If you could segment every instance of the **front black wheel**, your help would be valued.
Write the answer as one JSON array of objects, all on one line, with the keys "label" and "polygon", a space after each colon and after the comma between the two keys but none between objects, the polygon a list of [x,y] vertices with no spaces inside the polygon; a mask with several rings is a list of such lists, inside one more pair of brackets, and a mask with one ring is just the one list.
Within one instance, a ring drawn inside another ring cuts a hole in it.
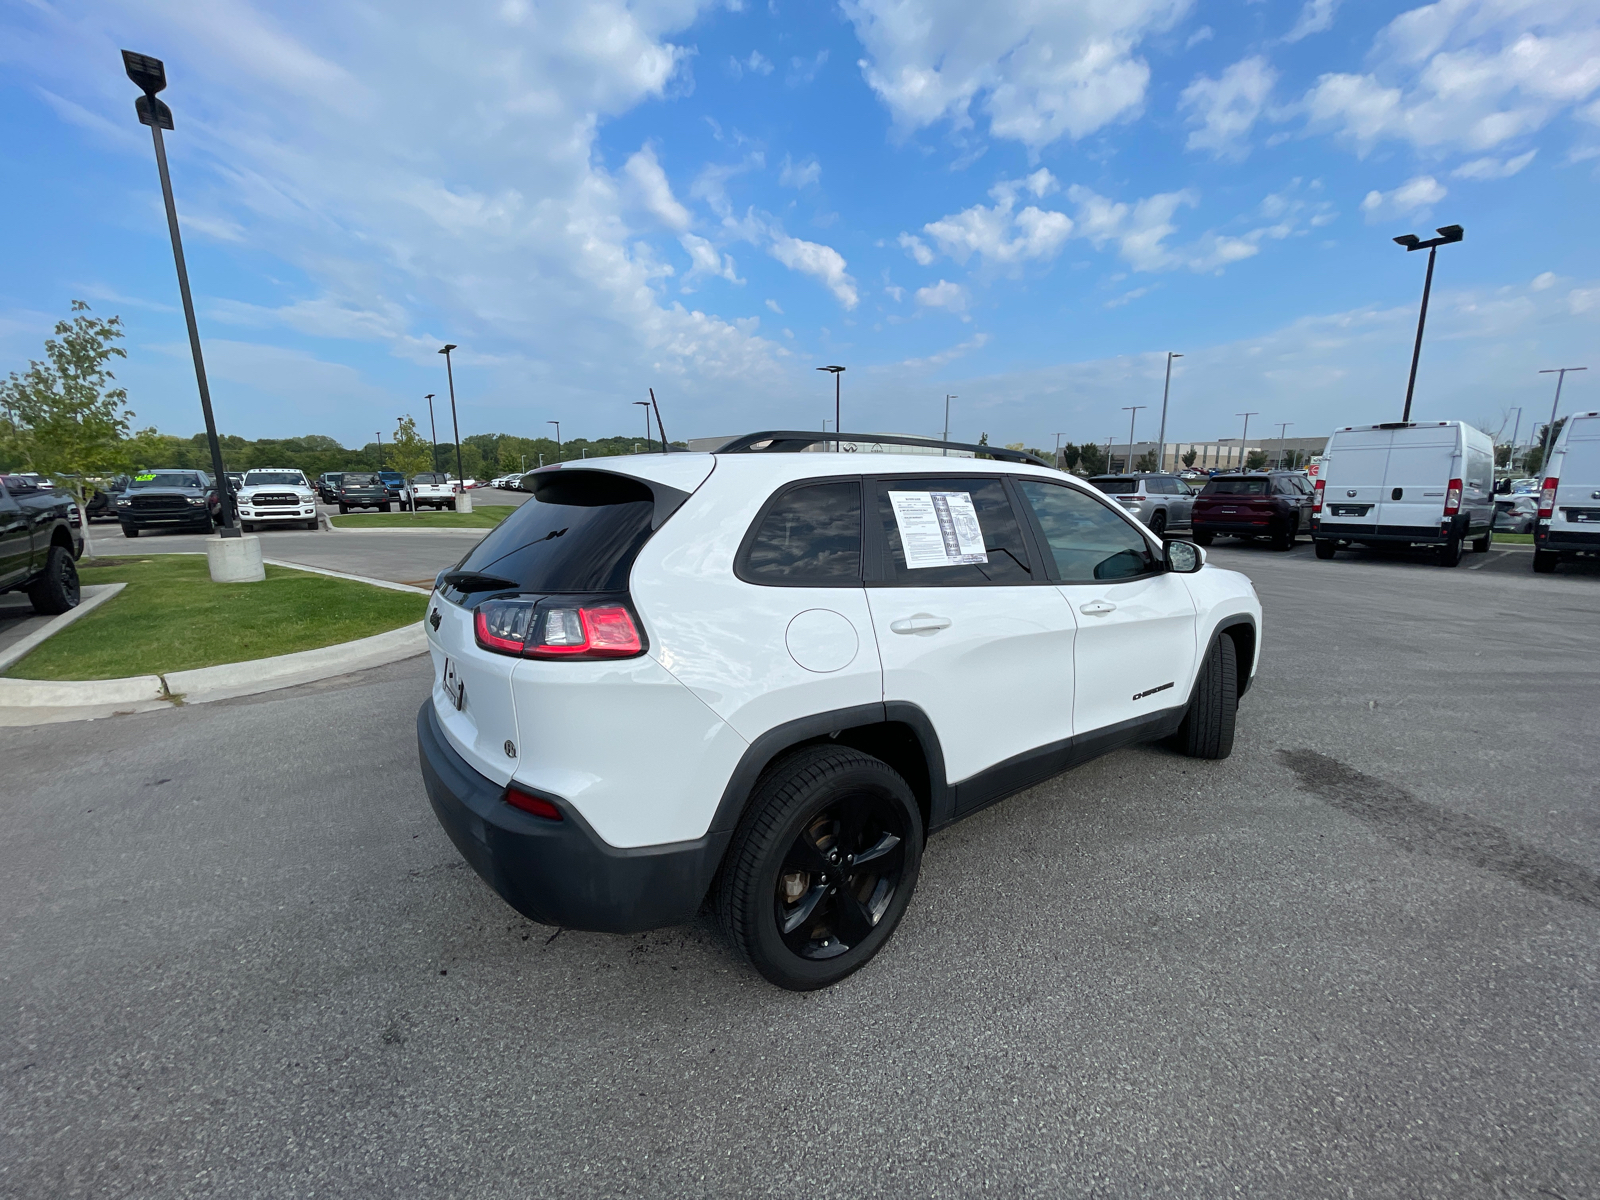
[{"label": "front black wheel", "polygon": [[823,745],[802,748],[768,768],[730,847],[717,888],[717,909],[722,925],[741,952],[772,983],[791,990],[812,990],[833,984],[866,964],[890,938],[915,890],[924,833],[918,805],[904,780],[883,761],[846,747]]},{"label": "front black wheel", "polygon": [[65,613],[76,607],[80,600],[80,584],[74,560],[70,552],[60,545],[52,545],[49,550],[44,574],[26,590],[35,612],[47,615],[57,615]]},{"label": "front black wheel", "polygon": [[1208,759],[1221,759],[1230,756],[1234,741],[1238,696],[1238,666],[1235,642],[1226,634],[1218,634],[1207,650],[1187,713],[1175,737],[1177,748],[1187,756]]},{"label": "front black wheel", "polygon": [[138,538],[140,531],[138,527],[127,523],[121,523],[120,527],[122,533],[125,538]]},{"label": "front black wheel", "polygon": [[1481,537],[1473,540],[1471,544],[1472,551],[1475,553],[1484,553],[1488,552],[1492,544],[1492,528]]}]

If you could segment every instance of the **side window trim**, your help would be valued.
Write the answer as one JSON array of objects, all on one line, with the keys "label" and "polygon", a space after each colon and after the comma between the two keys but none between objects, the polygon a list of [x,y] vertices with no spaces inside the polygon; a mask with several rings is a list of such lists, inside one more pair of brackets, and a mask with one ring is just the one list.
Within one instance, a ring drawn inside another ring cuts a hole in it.
[{"label": "side window trim", "polygon": [[[872,567],[873,553],[868,550],[868,543],[874,540],[869,536],[866,516],[867,498],[863,477],[858,474],[809,477],[795,480],[781,486],[768,497],[747,529],[734,558],[734,574],[741,582],[760,587],[850,588],[864,586]],[[855,580],[820,581],[808,580],[787,581],[752,577],[746,571],[749,555],[768,516],[789,493],[812,486],[853,482],[857,487],[862,526],[861,533],[861,572]]]},{"label": "side window trim", "polygon": [[[1013,480],[1024,478],[1049,486],[1066,488],[1081,492],[1105,510],[1112,513],[1145,543],[1153,559],[1153,569],[1142,573],[1110,580],[1074,582],[1062,583],[1062,586],[1104,586],[1148,579],[1166,573],[1164,544],[1152,543],[1151,538],[1132,519],[1126,512],[1094,492],[1092,488],[1072,489],[1072,485],[1034,476],[1007,478]],[[1026,513],[1030,534],[1042,548],[1049,550],[1049,543],[1032,505],[1013,481],[1012,486]],[[1058,566],[1052,550],[1047,554],[1041,556],[1049,581],[1061,584]]]}]

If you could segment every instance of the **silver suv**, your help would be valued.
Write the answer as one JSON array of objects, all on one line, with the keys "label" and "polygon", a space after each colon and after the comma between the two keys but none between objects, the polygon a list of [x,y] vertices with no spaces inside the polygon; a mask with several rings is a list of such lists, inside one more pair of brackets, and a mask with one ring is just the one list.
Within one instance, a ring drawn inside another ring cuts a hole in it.
[{"label": "silver suv", "polygon": [[1104,475],[1090,478],[1088,482],[1102,493],[1115,499],[1124,510],[1141,521],[1158,537],[1169,529],[1190,527],[1193,504],[1198,492],[1177,475],[1164,473]]}]

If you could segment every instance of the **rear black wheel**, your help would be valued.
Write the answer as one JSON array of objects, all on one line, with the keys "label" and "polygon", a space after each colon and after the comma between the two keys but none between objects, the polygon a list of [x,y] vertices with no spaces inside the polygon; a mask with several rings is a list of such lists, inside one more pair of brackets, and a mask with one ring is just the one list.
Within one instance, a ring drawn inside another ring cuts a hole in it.
[{"label": "rear black wheel", "polygon": [[1559,555],[1556,551],[1534,550],[1532,566],[1535,573],[1545,574],[1554,572],[1559,560]]},{"label": "rear black wheel", "polygon": [[390,513],[392,505],[386,501],[378,506],[379,510],[384,513]]},{"label": "rear black wheel", "polygon": [[1220,759],[1230,756],[1234,740],[1238,695],[1238,667],[1235,643],[1227,634],[1218,634],[1207,650],[1187,713],[1175,737],[1176,744],[1181,753],[1195,758]]},{"label": "rear black wheel", "polygon": [[1335,558],[1336,544],[1333,540],[1318,540],[1314,543],[1316,558],[1326,560]]},{"label": "rear black wheel", "polygon": [[1203,531],[1195,530],[1192,535],[1195,543],[1201,546],[1209,546],[1213,543],[1215,534],[1210,531]]},{"label": "rear black wheel", "polygon": [[802,748],[773,765],[760,784],[726,858],[716,893],[719,919],[738,948],[767,980],[789,990],[811,990],[835,983],[867,963],[889,939],[909,903],[918,875],[923,837],[921,815],[906,782],[883,761],[849,748],[826,745]]},{"label": "rear black wheel", "polygon": [[78,605],[80,598],[80,584],[74,560],[70,552],[57,543],[49,548],[44,574],[27,588],[27,593],[35,611],[47,615],[58,615],[69,611]]},{"label": "rear black wheel", "polygon": [[1462,538],[1452,535],[1446,543],[1438,548],[1438,562],[1440,566],[1451,568],[1458,566],[1462,556]]},{"label": "rear black wheel", "polygon": [[1274,549],[1281,551],[1293,550],[1298,532],[1298,517],[1294,517],[1290,522],[1286,529],[1277,534],[1273,535],[1271,544]]},{"label": "rear black wheel", "polygon": [[342,514],[348,514],[349,508],[347,504],[341,502],[339,505],[339,512]]},{"label": "rear black wheel", "polygon": [[1167,527],[1167,513],[1163,510],[1154,514],[1149,524],[1149,528],[1154,535],[1159,538],[1163,536]]}]

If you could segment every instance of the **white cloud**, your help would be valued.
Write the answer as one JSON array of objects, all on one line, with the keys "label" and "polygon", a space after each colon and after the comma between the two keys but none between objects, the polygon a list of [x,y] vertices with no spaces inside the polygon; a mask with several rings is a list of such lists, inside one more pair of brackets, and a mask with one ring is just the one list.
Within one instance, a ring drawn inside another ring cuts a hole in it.
[{"label": "white cloud", "polygon": [[1557,277],[1553,272],[1547,271],[1535,277],[1529,285],[1530,291],[1536,292],[1546,290],[1557,282]]},{"label": "white cloud", "polygon": [[1195,30],[1186,41],[1185,46],[1186,51],[1199,44],[1213,40],[1215,35],[1213,29],[1208,25],[1204,25]]},{"label": "white cloud", "polygon": [[[996,203],[991,207],[977,205],[924,226],[923,232],[933,239],[945,254],[963,264],[975,253],[988,265],[1009,265],[1054,257],[1073,231],[1073,221],[1066,214],[1030,205],[1019,212],[1015,210],[1019,193],[1027,192],[1039,199],[1057,189],[1056,179],[1043,168],[1021,181],[1003,180],[989,190]],[[927,249],[917,238],[902,234],[901,241],[919,262],[926,264],[918,249]]]},{"label": "white cloud", "polygon": [[791,58],[790,68],[785,79],[786,87],[798,87],[811,83],[826,64],[829,58],[829,50],[823,49],[809,59],[798,56]]},{"label": "white cloud", "polygon": [[786,154],[780,173],[779,182],[781,186],[802,189],[816,184],[820,178],[820,164],[814,157],[796,165]]},{"label": "white cloud", "polygon": [[773,312],[779,315],[783,315],[784,311],[776,300],[769,298],[765,302],[766,306]]},{"label": "white cloud", "polygon": [[669,182],[652,146],[646,144],[626,161],[624,171],[635,188],[640,202],[672,230],[680,232],[687,230],[691,223],[691,217],[687,209],[674,197]]},{"label": "white cloud", "polygon": [[1422,214],[1448,194],[1447,188],[1431,176],[1424,175],[1413,178],[1387,193],[1376,190],[1369,191],[1360,206],[1370,223],[1384,219]]},{"label": "white cloud", "polygon": [[685,278],[685,291],[689,290],[688,285],[699,276],[720,277],[732,283],[742,285],[745,281],[738,277],[733,259],[720,253],[709,240],[686,232],[680,239],[680,243],[691,256],[692,264],[691,271]]},{"label": "white cloud", "polygon": [[965,313],[969,303],[969,298],[966,291],[961,285],[940,279],[937,283],[918,289],[913,296],[919,306],[926,308],[939,308],[958,315]]},{"label": "white cloud", "polygon": [[735,79],[741,78],[746,72],[763,76],[771,74],[774,69],[773,64],[758,50],[753,50],[745,60],[730,55],[729,62],[729,74]]},{"label": "white cloud", "polygon": [[1460,179],[1489,180],[1506,178],[1518,173],[1532,161],[1538,150],[1529,150],[1523,154],[1503,160],[1492,157],[1485,157],[1466,162],[1452,171],[1452,177]]},{"label": "white cloud", "polygon": [[935,256],[933,252],[921,239],[914,235],[902,232],[898,238],[898,243],[919,265],[928,266],[934,261]]},{"label": "white cloud", "polygon": [[846,272],[847,261],[834,249],[826,245],[800,240],[776,230],[769,249],[772,256],[788,268],[814,277],[822,281],[846,309],[854,309],[858,303],[858,295],[854,279]]},{"label": "white cloud", "polygon": [[1083,186],[1073,185],[1068,191],[1069,198],[1077,207],[1078,235],[1086,238],[1098,249],[1115,242],[1122,258],[1136,270],[1149,271],[1168,269],[1181,264],[1182,259],[1163,244],[1177,230],[1172,220],[1179,207],[1197,205],[1199,196],[1191,190],[1154,195],[1131,205],[1110,200]]},{"label": "white cloud", "polygon": [[980,332],[968,340],[926,357],[908,359],[894,365],[896,370],[915,370],[941,367],[956,359],[984,347],[991,339],[989,334]]},{"label": "white cloud", "polygon": [[1339,6],[1339,0],[1307,0],[1302,9],[1295,25],[1285,36],[1284,40],[1291,43],[1296,42],[1312,34],[1324,32],[1332,28],[1336,12]]},{"label": "white cloud", "polygon": [[1142,105],[1151,70],[1135,51],[1145,36],[1169,28],[1189,7],[1188,0],[1126,0],[1113,4],[1045,4],[1032,0],[996,0],[980,5],[967,0],[844,0],[843,7],[868,55],[860,64],[867,82],[889,108],[901,131],[913,131],[948,118],[959,128],[971,123],[970,108],[979,102],[988,117],[991,134],[1039,148],[1062,137],[1081,138],[1117,120],[1135,115]]},{"label": "white cloud", "polygon": [[1378,34],[1372,54],[1374,69],[1366,74],[1324,74],[1305,96],[1303,106],[1312,126],[1334,129],[1365,154],[1382,140],[1400,140],[1425,149],[1486,151],[1545,126],[1558,112],[1576,107],[1600,87],[1600,8],[1567,0],[1442,0],[1399,15]]},{"label": "white cloud", "polygon": [[1242,159],[1248,151],[1246,139],[1264,107],[1278,75],[1263,57],[1252,56],[1235,63],[1226,69],[1219,79],[1199,76],[1181,93],[1179,107],[1190,112],[1190,124],[1199,125],[1188,135],[1188,148],[1209,150],[1219,158]]}]

